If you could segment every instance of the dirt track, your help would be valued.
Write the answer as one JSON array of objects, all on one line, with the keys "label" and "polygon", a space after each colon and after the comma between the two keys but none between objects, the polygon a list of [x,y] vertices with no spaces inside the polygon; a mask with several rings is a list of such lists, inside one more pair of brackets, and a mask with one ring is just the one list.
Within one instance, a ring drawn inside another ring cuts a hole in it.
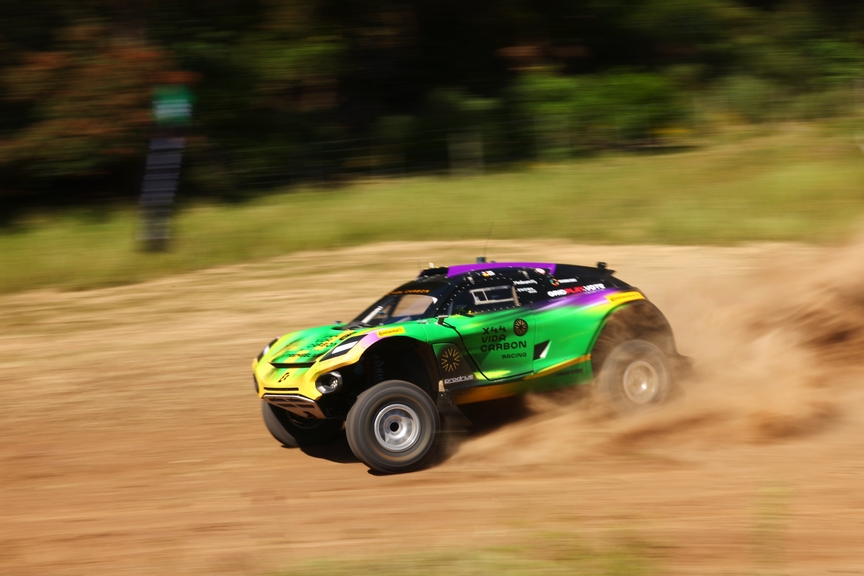
[{"label": "dirt track", "polygon": [[0,574],[263,574],[288,567],[295,561],[340,553],[348,556],[513,543],[546,532],[564,532],[598,545],[627,536],[649,542],[664,572],[683,574],[795,574],[864,573],[864,328],[864,242],[839,251],[784,245],[736,248],[592,247],[538,241],[491,244],[488,253],[497,260],[525,257],[582,263],[604,260],[624,279],[642,288],[667,314],[677,334],[681,352],[695,358],[696,372],[680,397],[653,413],[624,419],[611,418],[585,399],[530,398],[535,415],[465,440],[450,458],[434,468],[403,476],[375,477],[353,458],[345,441],[307,453],[280,448],[263,427],[249,372],[249,361],[271,337],[297,328],[349,318],[376,297],[426,265],[471,261],[483,243],[380,245],[327,253],[297,255],[259,264],[218,269],[140,285],[78,293],[34,292],[0,298]]}]

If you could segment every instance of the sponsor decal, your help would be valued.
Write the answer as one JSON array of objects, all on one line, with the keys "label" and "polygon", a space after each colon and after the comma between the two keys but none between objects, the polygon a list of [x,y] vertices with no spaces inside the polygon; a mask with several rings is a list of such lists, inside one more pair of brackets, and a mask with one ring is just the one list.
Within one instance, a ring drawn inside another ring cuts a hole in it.
[{"label": "sponsor decal", "polygon": [[286,371],[278,380],[277,382],[280,383],[282,382],[289,377],[290,373],[291,372]]},{"label": "sponsor decal", "polygon": [[280,351],[280,355],[284,355],[286,353],[297,351],[301,354],[311,349],[316,349],[327,346],[333,342],[338,340],[340,336],[330,336],[316,339],[310,343],[303,344],[302,340],[300,340],[293,342]]},{"label": "sponsor decal", "polygon": [[522,358],[527,357],[527,355],[524,351],[520,353],[516,353],[504,354],[502,355],[502,359],[507,359]]},{"label": "sponsor decal", "polygon": [[495,275],[494,271],[488,270],[487,271],[483,271],[481,272],[481,276],[486,277],[490,277],[495,276]]},{"label": "sponsor decal", "polygon": [[602,283],[595,283],[595,284],[565,288],[560,288],[556,290],[547,291],[547,295],[551,297],[558,297],[575,294],[588,293],[594,292],[605,289],[605,285]]},{"label": "sponsor decal", "polygon": [[381,338],[395,335],[399,334],[403,334],[406,332],[404,327],[393,328],[376,331],[377,336]]},{"label": "sponsor decal", "polygon": [[582,368],[576,368],[572,369],[558,372],[554,374],[552,375],[556,377],[575,375],[576,374],[580,374],[583,372]]},{"label": "sponsor decal", "polygon": [[[484,327],[482,337],[481,352],[486,352],[526,348],[527,346],[525,341],[519,341],[511,342],[507,341],[508,330],[503,326],[495,327]],[[527,331],[527,322],[525,330]]]},{"label": "sponsor decal", "polygon": [[[440,358],[442,368],[447,372],[453,372],[458,368],[461,361],[460,354],[456,348],[451,347],[444,350]],[[446,379],[444,383],[448,383]]]},{"label": "sponsor decal", "polygon": [[485,352],[509,350],[523,348],[527,348],[527,345],[525,341],[521,341],[509,342],[505,340],[497,342],[481,345],[481,352]]},{"label": "sponsor decal", "polygon": [[516,280],[512,283],[517,286],[530,285],[536,285],[537,281],[533,279],[528,279],[530,280]]},{"label": "sponsor decal", "polygon": [[637,300],[645,299],[641,293],[632,291],[630,292],[625,292],[607,295],[606,297],[609,302],[614,304]]},{"label": "sponsor decal", "polygon": [[273,358],[279,358],[283,359],[288,358],[299,358],[316,357],[320,355],[320,351],[301,350],[294,352],[294,351],[284,354],[280,354]]},{"label": "sponsor decal", "polygon": [[517,292],[522,293],[527,293],[536,294],[537,292],[538,291],[534,288],[530,287],[527,287],[523,288],[517,288]]},{"label": "sponsor decal", "polygon": [[566,278],[562,279],[558,279],[558,282],[562,284],[569,284],[576,283],[580,280],[577,278]]},{"label": "sponsor decal", "polygon": [[513,327],[513,331],[516,336],[524,336],[528,331],[529,327],[527,323],[524,319],[515,319]]},{"label": "sponsor decal", "polygon": [[534,271],[541,275],[543,275],[547,274],[548,270],[543,268],[534,268]]},{"label": "sponsor decal", "polygon": [[444,379],[444,385],[449,384],[462,382],[469,381],[474,381],[474,374],[468,375],[459,376],[452,378]]},{"label": "sponsor decal", "polygon": [[399,290],[390,292],[391,295],[418,294],[428,294],[430,291],[430,289],[425,289],[415,288],[413,289]]},{"label": "sponsor decal", "polygon": [[343,335],[337,335],[317,339],[310,343],[303,344],[302,340],[294,341],[279,351],[275,357],[300,356],[316,356],[321,351],[329,347],[343,339]]},{"label": "sponsor decal", "polygon": [[559,285],[559,281],[555,278],[550,278],[549,283],[554,287],[560,286]]},{"label": "sponsor decal", "polygon": [[502,333],[506,334],[507,330],[504,326],[500,326],[494,327],[483,327],[484,339],[488,335],[493,334]]}]

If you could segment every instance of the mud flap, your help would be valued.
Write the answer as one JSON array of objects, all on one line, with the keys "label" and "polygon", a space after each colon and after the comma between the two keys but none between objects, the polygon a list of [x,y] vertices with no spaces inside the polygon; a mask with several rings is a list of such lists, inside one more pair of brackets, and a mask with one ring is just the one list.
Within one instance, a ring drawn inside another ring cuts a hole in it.
[{"label": "mud flap", "polygon": [[668,357],[673,373],[673,380],[679,381],[677,380],[685,379],[692,375],[693,369],[692,363],[692,358],[676,353],[674,355]]},{"label": "mud flap", "polygon": [[463,426],[472,426],[471,422],[456,405],[449,391],[443,390],[439,390],[437,400],[437,408],[442,418],[446,420],[448,424]]}]

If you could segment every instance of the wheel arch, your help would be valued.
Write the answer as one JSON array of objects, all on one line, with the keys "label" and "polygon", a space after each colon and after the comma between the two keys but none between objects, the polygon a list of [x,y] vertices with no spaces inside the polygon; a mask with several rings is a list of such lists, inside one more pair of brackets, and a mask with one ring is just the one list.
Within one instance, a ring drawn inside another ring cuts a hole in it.
[{"label": "wheel arch", "polygon": [[645,299],[620,305],[613,309],[604,317],[593,338],[590,345],[592,370],[596,375],[612,348],[624,341],[634,339],[645,340],[655,345],[670,358],[676,358],[678,354],[671,326],[663,313],[652,303]]},{"label": "wheel arch", "polygon": [[[390,380],[402,380],[413,384],[426,391],[433,400],[437,398],[440,376],[433,348],[429,343],[407,336],[395,336],[378,341],[367,349],[361,357],[360,362],[370,361],[373,371],[378,370],[382,371],[377,381],[373,381],[370,387],[381,381]],[[384,366],[378,366],[379,360]]]}]

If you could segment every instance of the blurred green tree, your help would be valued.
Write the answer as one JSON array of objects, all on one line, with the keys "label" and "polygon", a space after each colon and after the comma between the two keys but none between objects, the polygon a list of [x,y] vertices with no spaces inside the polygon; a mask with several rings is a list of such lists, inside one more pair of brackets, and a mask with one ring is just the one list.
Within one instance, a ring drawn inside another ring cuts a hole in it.
[{"label": "blurred green tree", "polygon": [[537,157],[550,160],[609,147],[639,143],[697,116],[713,121],[760,122],[848,113],[864,85],[864,4],[847,0],[646,0],[413,0],[409,2],[358,0],[147,0],[136,4],[114,0],[35,0],[0,3],[0,197],[14,187],[73,190],[68,184],[86,176],[88,185],[109,187],[143,161],[143,144],[150,128],[149,100],[152,88],[180,69],[198,79],[184,191],[232,196],[269,186],[369,172],[370,166],[401,164],[401,170],[439,168],[465,160],[475,166]]}]

